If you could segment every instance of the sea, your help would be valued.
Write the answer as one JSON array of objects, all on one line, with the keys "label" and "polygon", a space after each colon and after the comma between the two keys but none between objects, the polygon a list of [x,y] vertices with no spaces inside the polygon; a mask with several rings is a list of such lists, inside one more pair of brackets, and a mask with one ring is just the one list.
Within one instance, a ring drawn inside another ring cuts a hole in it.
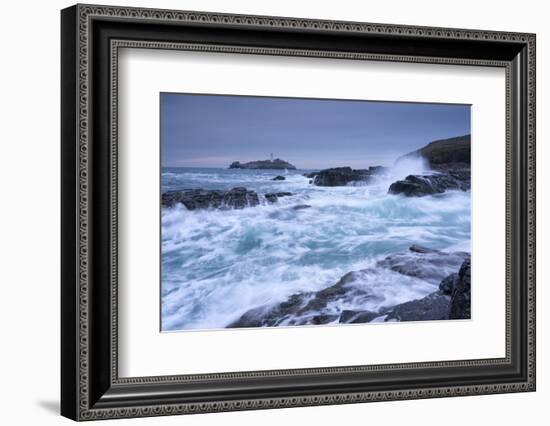
[{"label": "sea", "polygon": [[[304,174],[315,170],[255,170],[216,168],[162,168],[161,191],[197,188],[228,190],[235,187],[244,187],[260,194],[260,206],[230,210],[188,210],[182,205],[162,209],[161,232],[161,330],[167,331],[202,330],[225,328],[252,308],[283,302],[291,295],[301,292],[317,291],[332,285],[348,272],[376,267],[376,262],[392,254],[406,252],[414,244],[445,251],[470,251],[471,237],[471,205],[470,192],[451,191],[435,196],[411,197],[387,194],[391,183],[408,175],[427,172],[426,165],[420,160],[409,160],[368,184],[337,187],[314,186]],[[438,289],[434,282],[412,286],[402,275],[381,270],[372,276],[375,281],[364,283],[386,307],[423,297]],[[263,197],[264,193],[287,191],[293,194],[270,205]],[[346,306],[341,308],[363,310],[365,306]],[[311,207],[294,210],[296,205],[306,205]],[[284,176],[285,180],[271,180],[278,175]]]}]

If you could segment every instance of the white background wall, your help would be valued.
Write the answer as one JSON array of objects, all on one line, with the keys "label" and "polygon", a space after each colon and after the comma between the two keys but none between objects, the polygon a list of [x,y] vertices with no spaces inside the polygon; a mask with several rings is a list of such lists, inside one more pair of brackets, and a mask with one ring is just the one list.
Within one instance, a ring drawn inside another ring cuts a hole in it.
[{"label": "white background wall", "polygon": [[[12,1],[2,4],[0,84],[0,186],[2,203],[0,209],[0,407],[0,422],[5,425],[32,424],[69,424],[68,420],[58,416],[59,392],[59,182],[59,10],[72,2],[57,0],[46,1]],[[535,0],[513,1],[508,0],[447,2],[422,0],[373,2],[344,0],[334,1],[267,0],[263,1],[241,0],[150,0],[114,1],[103,0],[102,4],[111,4],[195,10],[437,26],[533,32],[537,33],[538,181],[538,375],[538,391],[534,393],[307,408],[163,418],[109,421],[102,424],[268,425],[313,423],[317,425],[351,424],[471,425],[483,422],[497,425],[547,424],[550,395],[550,376],[548,343],[550,339],[549,293],[546,286],[550,273],[550,240],[548,220],[550,208],[547,190],[550,180],[548,136],[550,128],[546,119],[550,113],[548,82],[550,74],[550,34],[544,2]]]}]

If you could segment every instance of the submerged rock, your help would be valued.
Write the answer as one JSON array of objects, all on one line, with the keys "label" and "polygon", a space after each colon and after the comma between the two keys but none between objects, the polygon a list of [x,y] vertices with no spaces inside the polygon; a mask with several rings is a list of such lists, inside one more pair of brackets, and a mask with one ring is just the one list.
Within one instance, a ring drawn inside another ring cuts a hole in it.
[{"label": "submerged rock", "polygon": [[293,210],[298,210],[307,209],[312,207],[311,205],[303,204],[299,204],[292,207]]},{"label": "submerged rock", "polygon": [[271,179],[271,180],[276,181],[282,181],[286,180],[286,177],[278,175]]},{"label": "submerged rock", "polygon": [[383,174],[386,170],[386,168],[379,166],[374,166],[367,169],[353,169],[350,167],[342,167],[326,169],[305,175],[307,177],[312,178],[313,184],[317,186],[325,186],[329,187],[340,186],[345,186],[351,183],[358,182],[363,182],[367,183],[374,175]]},{"label": "submerged rock", "polygon": [[277,170],[292,169],[296,169],[296,167],[288,162],[287,162],[278,158],[273,160],[262,160],[243,163],[236,161],[230,164],[229,169],[273,169]]},{"label": "submerged rock", "polygon": [[444,252],[425,248],[417,245],[410,246],[409,252],[396,253],[388,256],[382,260],[377,262],[376,266],[390,269],[401,274],[422,279],[434,284],[438,284],[451,273],[459,268],[462,263],[469,255],[465,252]]},{"label": "submerged rock", "polygon": [[423,196],[443,193],[448,190],[457,190],[466,191],[470,190],[470,171],[459,171],[439,174],[413,175],[409,175],[403,180],[397,181],[391,184],[387,193],[394,194],[403,194],[407,196]]},{"label": "submerged rock", "polygon": [[274,193],[266,193],[264,196],[266,200],[270,203],[274,203],[278,201],[279,198],[287,196],[291,196],[294,195],[290,192],[278,192]]},{"label": "submerged rock", "polygon": [[190,189],[175,191],[169,191],[162,194],[161,199],[162,207],[172,207],[179,203],[183,204],[189,210],[214,208],[219,209],[242,209],[246,207],[251,207],[259,204],[259,198],[257,193],[242,187],[235,187],[228,191],[222,190]]},{"label": "submerged rock", "polygon": [[428,253],[441,253],[440,251],[432,249],[418,245],[414,244],[413,245],[409,247],[409,250],[413,252],[425,254]]}]

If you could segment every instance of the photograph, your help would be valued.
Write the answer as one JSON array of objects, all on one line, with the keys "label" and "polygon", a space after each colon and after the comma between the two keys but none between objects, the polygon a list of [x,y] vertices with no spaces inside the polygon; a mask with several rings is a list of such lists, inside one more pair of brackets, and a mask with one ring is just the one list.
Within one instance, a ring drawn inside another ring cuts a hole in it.
[{"label": "photograph", "polygon": [[167,93],[160,93],[161,182],[161,283],[160,287],[161,331],[209,330],[213,329],[329,325],[415,321],[470,319],[471,292],[470,271],[471,260],[470,105],[451,104]]}]

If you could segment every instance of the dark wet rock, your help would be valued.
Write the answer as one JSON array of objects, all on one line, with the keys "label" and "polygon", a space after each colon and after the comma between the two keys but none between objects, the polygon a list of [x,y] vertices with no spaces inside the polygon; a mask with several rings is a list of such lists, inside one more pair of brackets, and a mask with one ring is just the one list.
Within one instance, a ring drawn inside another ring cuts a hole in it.
[{"label": "dark wet rock", "polygon": [[415,251],[420,247],[418,246],[412,246],[409,252],[396,253],[388,256],[384,259],[377,262],[376,266],[390,269],[401,274],[422,279],[437,285],[450,274],[457,270],[469,253],[461,252],[442,252],[423,248],[424,252]]},{"label": "dark wet rock", "polygon": [[471,135],[465,135],[441,140],[437,140],[432,142],[420,149],[399,158],[396,163],[408,158],[413,158],[419,156],[426,159],[430,167],[434,170],[447,171],[451,170],[470,169],[471,147]]},{"label": "dark wet rock", "polygon": [[366,301],[370,297],[366,291],[347,285],[353,282],[354,278],[354,271],[345,275],[335,284],[319,291],[315,292],[309,292],[297,293],[291,296],[285,301],[278,304],[254,308],[240,316],[241,317],[226,327],[232,328],[242,327],[277,326],[282,324],[301,325],[323,323],[318,321],[323,321],[332,322],[337,320],[339,316],[339,312],[324,312],[328,304],[345,297],[364,297]]},{"label": "dark wet rock", "polygon": [[299,204],[292,207],[293,210],[298,210],[307,209],[312,207],[311,205],[303,204]]},{"label": "dark wet rock", "polygon": [[238,319],[234,322],[228,325],[227,328],[245,328],[250,327],[277,326],[284,319],[291,315],[295,314],[304,304],[304,294],[295,294],[290,296],[287,300],[277,305],[271,305],[258,307],[250,310],[245,313]]},{"label": "dark wet rock", "polygon": [[[419,321],[469,317],[470,280],[469,269],[469,254],[461,252],[448,253],[416,245],[410,247],[410,251],[391,255],[378,262],[376,267],[350,272],[342,276],[336,283],[318,291],[296,293],[283,302],[254,308],[245,313],[228,327],[250,327],[292,325],[325,324],[334,322],[345,323],[366,323],[384,315],[386,321]],[[384,300],[370,292],[368,283],[374,282],[385,274],[384,269],[389,269],[408,277],[414,277],[432,283],[437,290],[420,299],[410,301],[393,306],[384,306]],[[377,310],[362,310],[356,306],[380,306]]]},{"label": "dark wet rock", "polygon": [[403,180],[396,181],[390,185],[388,193],[393,194],[403,194],[407,196],[423,196],[443,193],[448,190],[457,190],[466,191],[470,190],[470,171],[457,171],[455,172],[420,175],[409,175]]},{"label": "dark wet rock", "polygon": [[397,320],[398,321],[415,321],[438,320],[444,320],[449,318],[449,311],[450,297],[439,291],[436,291],[421,299],[411,301],[400,304],[392,308],[385,318],[385,321]]},{"label": "dark wet rock", "polygon": [[273,160],[262,160],[249,162],[245,163],[241,163],[238,161],[232,163],[229,167],[231,169],[273,169],[277,170],[292,169],[296,169],[296,166],[278,158]]},{"label": "dark wet rock", "polygon": [[309,311],[318,311],[325,308],[329,302],[333,301],[343,296],[350,291],[350,288],[346,287],[346,284],[354,280],[354,272],[350,272],[342,277],[337,283],[331,286],[312,294],[312,296],[304,308],[301,309],[299,313],[303,314]]},{"label": "dark wet rock", "polygon": [[172,207],[179,203],[183,204],[189,210],[214,208],[212,209],[242,209],[246,207],[251,207],[259,204],[259,198],[256,192],[247,189],[243,187],[237,187],[227,191],[223,190],[190,189],[175,191],[169,191],[162,194],[161,201],[162,207]]},{"label": "dark wet rock", "polygon": [[454,273],[450,274],[441,281],[439,285],[439,290],[430,294],[422,299],[415,300],[401,304],[389,309],[385,321],[395,320],[400,321],[446,320],[447,319],[469,319],[471,314],[470,309],[471,305],[470,278],[470,257],[468,255],[461,265],[458,273]]},{"label": "dark wet rock", "polygon": [[320,173],[317,171],[314,172],[306,173],[303,174],[304,177],[312,179],[313,178],[318,174]]},{"label": "dark wet rock", "polygon": [[416,253],[426,254],[429,253],[441,253],[440,251],[422,246],[414,244],[413,245],[409,247],[409,250]]},{"label": "dark wet rock", "polygon": [[329,187],[340,186],[345,186],[349,184],[359,182],[368,183],[373,176],[383,174],[387,169],[381,166],[374,166],[367,169],[353,169],[350,167],[342,167],[326,169],[305,176],[313,178],[313,184],[317,186],[325,186]]},{"label": "dark wet rock", "polygon": [[442,280],[439,286],[439,290],[444,294],[448,295],[452,295],[455,288],[459,280],[459,274],[457,273],[453,273],[448,276]]},{"label": "dark wet rock", "polygon": [[287,196],[291,196],[294,195],[290,192],[277,192],[275,193],[266,193],[264,196],[268,202],[273,203],[277,202],[279,198]]},{"label": "dark wet rock", "polygon": [[322,170],[317,174],[313,177],[313,183],[318,186],[344,186],[351,182],[355,181],[364,180],[368,178],[367,174],[363,174],[358,171],[354,171],[351,167],[341,167],[323,170]]},{"label": "dark wet rock", "polygon": [[339,320],[340,323],[367,323],[371,321],[381,315],[377,312],[365,311],[343,310],[340,315]]},{"label": "dark wet rock", "polygon": [[459,278],[454,287],[451,298],[449,317],[451,319],[471,319],[471,260],[469,256],[462,264],[458,274]]},{"label": "dark wet rock", "polygon": [[333,322],[338,319],[339,316],[335,314],[329,315],[331,314],[322,314],[324,315],[319,315],[313,316],[311,320],[312,324],[316,325],[327,324]]},{"label": "dark wet rock", "polygon": [[263,327],[263,317],[270,312],[266,307],[261,307],[255,308],[248,311],[244,314],[237,320],[226,327],[229,328],[240,328]]},{"label": "dark wet rock", "polygon": [[271,180],[276,181],[282,181],[286,180],[286,177],[278,175],[271,179]]}]

